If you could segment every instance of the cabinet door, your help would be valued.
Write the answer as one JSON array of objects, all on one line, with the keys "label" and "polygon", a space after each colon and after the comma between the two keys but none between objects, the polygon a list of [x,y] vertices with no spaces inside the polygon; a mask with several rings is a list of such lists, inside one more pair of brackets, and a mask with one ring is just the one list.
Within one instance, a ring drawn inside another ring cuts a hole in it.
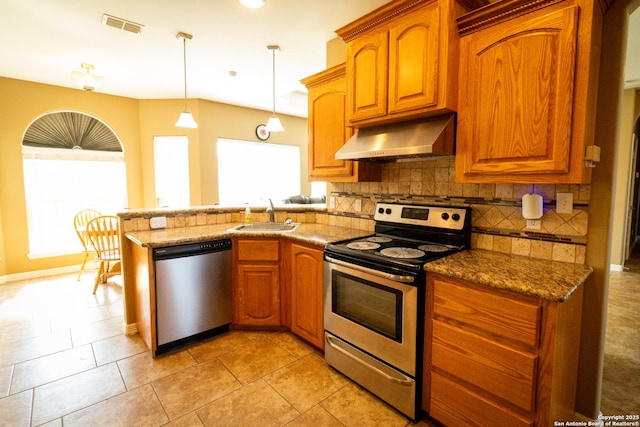
[{"label": "cabinet door", "polygon": [[550,12],[543,9],[481,30],[461,38],[459,105],[456,171],[458,181],[469,182],[532,182],[531,174],[565,174],[569,171],[576,50],[578,9],[574,6]]},{"label": "cabinet door", "polygon": [[341,64],[301,80],[308,89],[309,181],[356,182],[364,181],[371,182],[381,180],[381,164],[376,162],[343,160],[335,160],[335,154],[354,132],[346,124],[346,86],[345,65]]},{"label": "cabinet door", "polygon": [[242,264],[238,264],[238,277],[236,315],[234,322],[243,325],[266,326],[280,326],[280,301],[279,278],[279,265],[267,264]]},{"label": "cabinet door", "polygon": [[437,105],[438,100],[438,72],[439,62],[438,47],[439,21],[438,2],[434,2],[429,5],[403,18],[399,19],[390,25],[389,36],[389,113],[394,113]]},{"label": "cabinet door", "polygon": [[292,296],[291,302],[292,308],[291,331],[321,349],[324,349],[323,316],[323,251],[295,244],[291,244],[291,266],[292,284],[291,288]]},{"label": "cabinet door", "polygon": [[347,43],[347,100],[349,119],[353,122],[360,120],[384,116],[387,112],[388,50],[388,33],[385,27],[361,36]]},{"label": "cabinet door", "polygon": [[353,133],[346,126],[346,79],[344,75],[321,85],[309,88],[308,94],[309,98],[309,173],[311,177],[323,178],[341,176],[353,176],[354,170],[354,162],[346,160],[335,160],[335,154]]}]

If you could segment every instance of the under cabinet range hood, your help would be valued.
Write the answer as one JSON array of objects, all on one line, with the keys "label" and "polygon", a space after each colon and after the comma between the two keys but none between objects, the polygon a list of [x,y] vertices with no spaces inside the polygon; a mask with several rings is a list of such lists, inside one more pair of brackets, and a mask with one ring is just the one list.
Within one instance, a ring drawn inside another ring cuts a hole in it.
[{"label": "under cabinet range hood", "polygon": [[433,156],[450,156],[454,154],[455,125],[455,116],[451,114],[425,120],[399,123],[359,129],[335,154],[336,160],[359,160],[363,159],[387,161]]}]

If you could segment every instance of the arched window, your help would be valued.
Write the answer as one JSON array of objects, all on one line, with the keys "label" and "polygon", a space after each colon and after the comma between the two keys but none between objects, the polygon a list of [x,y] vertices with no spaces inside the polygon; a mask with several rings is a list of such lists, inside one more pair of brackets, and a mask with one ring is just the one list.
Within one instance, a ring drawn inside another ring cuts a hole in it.
[{"label": "arched window", "polygon": [[64,111],[47,114],[36,119],[26,130],[22,144],[24,177],[29,239],[29,257],[40,257],[80,252],[82,248],[73,228],[73,218],[78,211],[88,208],[96,209],[105,214],[113,214],[126,208],[126,182],[124,156],[122,145],[112,130],[102,122],[91,116],[76,112]]}]

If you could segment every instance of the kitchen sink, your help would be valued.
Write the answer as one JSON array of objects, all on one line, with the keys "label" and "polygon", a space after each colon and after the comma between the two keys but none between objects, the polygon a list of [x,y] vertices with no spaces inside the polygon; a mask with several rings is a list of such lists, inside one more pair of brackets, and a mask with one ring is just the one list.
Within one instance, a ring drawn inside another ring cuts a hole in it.
[{"label": "kitchen sink", "polygon": [[300,225],[300,223],[288,223],[266,222],[256,222],[258,223],[244,224],[232,228],[229,230],[236,232],[290,232],[296,230]]}]

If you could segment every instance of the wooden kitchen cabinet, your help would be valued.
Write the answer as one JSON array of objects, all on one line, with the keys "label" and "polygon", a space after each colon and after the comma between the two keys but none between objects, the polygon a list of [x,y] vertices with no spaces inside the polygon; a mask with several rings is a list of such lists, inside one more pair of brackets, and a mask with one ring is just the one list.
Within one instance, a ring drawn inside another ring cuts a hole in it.
[{"label": "wooden kitchen cabinet", "polygon": [[154,357],[157,349],[155,290],[155,271],[153,263],[153,256],[152,249],[148,247],[143,247],[127,240],[123,239],[123,250],[127,252],[130,256],[130,267],[132,274],[132,281],[135,294],[135,308],[136,330]]},{"label": "wooden kitchen cabinet", "polygon": [[280,243],[278,239],[237,239],[233,246],[235,272],[234,276],[233,297],[233,326],[279,327],[281,323],[280,298]]},{"label": "wooden kitchen cabinet", "polygon": [[322,248],[314,247],[297,243],[288,243],[288,250],[290,274],[291,312],[290,329],[293,333],[322,350],[324,349],[323,297],[323,269],[324,265]]},{"label": "wooden kitchen cabinet", "polygon": [[347,85],[347,116],[350,124],[357,127],[363,127],[381,123],[398,121],[455,111],[457,106],[458,40],[455,18],[468,11],[465,7],[475,8],[488,3],[481,0],[466,1],[464,6],[455,0],[394,0],[336,31],[346,41],[347,59],[346,65]]},{"label": "wooden kitchen cabinet", "polygon": [[423,388],[423,407],[432,418],[447,425],[546,426],[554,420],[573,420],[575,399],[582,300],[582,287],[566,302],[561,303],[516,294],[429,272],[427,279],[425,337],[425,360]]},{"label": "wooden kitchen cabinet", "polygon": [[456,155],[456,181],[470,183],[590,183],[591,169],[584,164],[586,147],[593,144],[602,11],[598,3],[588,0],[572,0],[545,2],[520,0],[516,8],[512,0],[504,0],[462,17],[458,21],[461,36],[460,45],[458,120]]},{"label": "wooden kitchen cabinet", "polygon": [[353,132],[346,124],[346,88],[345,65],[342,64],[301,80],[308,90],[308,166],[309,170],[308,175],[310,181],[352,182],[367,181],[381,181],[381,164],[368,161],[336,160],[335,154],[349,138]]}]

